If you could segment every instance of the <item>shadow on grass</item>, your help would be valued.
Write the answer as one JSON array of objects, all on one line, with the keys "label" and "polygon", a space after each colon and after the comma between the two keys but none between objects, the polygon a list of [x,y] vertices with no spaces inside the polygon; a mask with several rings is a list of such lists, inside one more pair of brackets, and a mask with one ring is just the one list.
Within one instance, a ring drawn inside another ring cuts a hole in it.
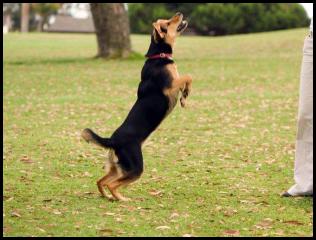
[{"label": "shadow on grass", "polygon": [[54,64],[83,64],[95,62],[114,61],[136,61],[143,60],[146,58],[141,54],[136,52],[132,52],[129,57],[125,58],[114,58],[104,59],[95,57],[81,58],[76,58],[72,57],[68,58],[49,58],[29,59],[25,59],[13,61],[4,61],[3,63],[6,65],[12,65],[16,66],[23,65],[29,65],[27,66],[33,65],[37,65],[42,64],[47,65]]},{"label": "shadow on grass", "polygon": [[307,209],[311,206],[313,206],[313,197],[311,196],[307,196],[309,197],[293,197],[283,198],[281,199],[285,201],[283,202],[285,206],[289,206],[297,208],[301,208],[306,210]]},{"label": "shadow on grass", "polygon": [[43,65],[49,64],[47,65],[54,64],[62,64],[81,63],[85,63],[95,61],[95,59],[93,58],[53,58],[49,59],[32,59],[28,60],[26,59],[14,61],[4,61],[4,64],[11,65],[19,66],[20,65],[32,65],[45,64]]}]

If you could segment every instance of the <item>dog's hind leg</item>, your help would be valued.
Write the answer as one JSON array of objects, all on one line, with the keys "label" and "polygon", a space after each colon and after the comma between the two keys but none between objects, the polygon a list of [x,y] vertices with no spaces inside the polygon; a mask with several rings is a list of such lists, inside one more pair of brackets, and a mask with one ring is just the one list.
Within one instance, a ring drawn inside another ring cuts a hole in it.
[{"label": "dog's hind leg", "polygon": [[97,181],[97,184],[99,192],[103,195],[102,196],[109,198],[107,199],[112,199],[112,197],[105,192],[104,187],[108,185],[107,184],[119,178],[120,178],[121,174],[118,174],[117,165],[116,167],[115,158],[116,157],[114,151],[115,150],[110,150],[109,154],[109,158],[107,162],[106,160],[105,169],[106,175]]},{"label": "dog's hind leg", "polygon": [[135,181],[140,177],[133,174],[128,174],[108,184],[108,187],[113,196],[117,199],[121,201],[128,201],[132,199],[123,196],[118,192],[118,188],[124,186],[126,186],[131,183]]},{"label": "dog's hind leg", "polygon": [[114,181],[122,176],[123,175],[118,174],[118,171],[114,165],[110,170],[109,173],[97,181],[97,185],[98,189],[102,196],[103,196],[111,200],[113,199],[112,196],[108,195],[105,191],[104,187],[107,186],[108,186],[109,183]]},{"label": "dog's hind leg", "polygon": [[[118,188],[122,186],[125,186],[135,181],[139,178],[143,171],[143,161],[141,149],[141,146],[136,144],[119,151],[117,155],[119,159],[118,165],[118,170],[122,175],[108,183],[107,186],[109,190],[112,194],[117,200],[126,201],[130,199],[123,196],[118,192]],[[125,170],[119,168],[124,164],[125,168]]]}]

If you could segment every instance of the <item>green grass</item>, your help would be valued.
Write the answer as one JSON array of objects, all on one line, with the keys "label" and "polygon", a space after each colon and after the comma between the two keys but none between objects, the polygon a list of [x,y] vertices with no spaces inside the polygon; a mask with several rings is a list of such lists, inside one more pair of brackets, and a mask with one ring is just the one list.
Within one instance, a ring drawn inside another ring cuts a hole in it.
[{"label": "green grass", "polygon": [[102,165],[108,152],[95,146],[87,144],[80,139],[80,131],[88,126],[104,136],[109,136],[123,121],[136,98],[136,92],[144,59],[138,55],[146,53],[150,36],[132,35],[133,49],[138,53],[128,60],[95,60],[96,40],[94,35],[66,34],[23,34],[11,33],[4,36],[4,106],[3,204],[3,236],[181,236],[188,234],[195,236],[260,236],[312,236],[312,212],[313,204],[311,198],[280,198],[279,193],[293,185],[293,175],[300,69],[303,42],[307,29],[297,29],[285,31],[223,37],[182,37],[178,39],[174,55],[180,74],[190,73],[193,77],[193,89],[186,108],[182,109],[179,105],[150,137],[143,147],[145,169],[142,177],[128,188],[122,190],[123,194],[133,199],[130,203],[109,202],[99,196],[95,181],[103,175]]}]

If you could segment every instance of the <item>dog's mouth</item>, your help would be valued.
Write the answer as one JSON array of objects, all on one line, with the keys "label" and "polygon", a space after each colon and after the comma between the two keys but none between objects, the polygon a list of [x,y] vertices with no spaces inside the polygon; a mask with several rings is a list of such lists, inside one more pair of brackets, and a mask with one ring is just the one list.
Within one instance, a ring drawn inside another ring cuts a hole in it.
[{"label": "dog's mouth", "polygon": [[188,22],[185,20],[183,21],[181,21],[181,22],[177,28],[177,32],[181,32],[188,26]]}]

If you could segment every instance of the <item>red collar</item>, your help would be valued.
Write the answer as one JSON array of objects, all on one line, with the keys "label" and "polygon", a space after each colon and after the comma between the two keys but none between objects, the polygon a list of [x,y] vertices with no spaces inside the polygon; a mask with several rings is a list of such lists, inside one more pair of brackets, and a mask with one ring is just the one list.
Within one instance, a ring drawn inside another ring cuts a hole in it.
[{"label": "red collar", "polygon": [[167,58],[172,60],[172,54],[162,53],[158,54],[149,56],[146,57],[150,59]]}]

